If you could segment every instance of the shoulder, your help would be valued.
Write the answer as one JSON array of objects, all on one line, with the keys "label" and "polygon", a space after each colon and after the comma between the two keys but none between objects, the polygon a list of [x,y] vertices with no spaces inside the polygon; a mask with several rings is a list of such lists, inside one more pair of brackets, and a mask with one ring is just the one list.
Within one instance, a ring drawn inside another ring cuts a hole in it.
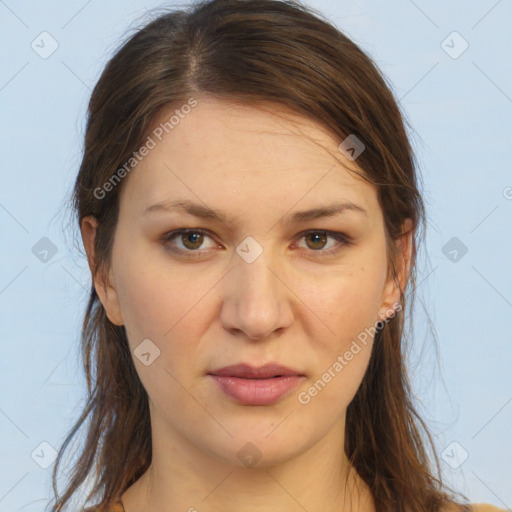
[{"label": "shoulder", "polygon": [[506,510],[495,506],[490,504],[480,503],[475,503],[471,505],[472,509],[472,512],[506,512]]},{"label": "shoulder", "polygon": [[[507,512],[506,509],[499,508],[495,506],[490,504],[480,503],[474,503],[469,505],[470,512]],[[450,503],[443,508],[441,512],[459,512],[464,509],[462,506],[454,503]]]},{"label": "shoulder", "polygon": [[[112,503],[109,505],[98,505],[88,508],[84,509],[83,512],[125,512],[122,504],[120,500],[116,500],[116,501]],[[487,511],[482,511],[485,512]],[[495,511],[490,511],[493,512]]]}]

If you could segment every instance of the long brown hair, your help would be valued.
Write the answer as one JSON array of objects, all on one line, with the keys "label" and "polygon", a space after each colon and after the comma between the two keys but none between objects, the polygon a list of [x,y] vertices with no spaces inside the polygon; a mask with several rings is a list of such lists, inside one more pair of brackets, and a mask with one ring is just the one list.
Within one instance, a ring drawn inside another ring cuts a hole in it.
[{"label": "long brown hair", "polygon": [[[402,290],[401,309],[377,331],[368,369],[346,415],[346,453],[355,469],[371,489],[378,512],[435,512],[456,499],[443,482],[434,444],[427,427],[414,408],[410,384],[404,361],[404,349],[407,338],[404,328],[405,314],[411,315],[415,293],[417,248],[424,237],[425,209],[418,187],[419,173],[406,129],[407,122],[377,66],[359,47],[312,8],[291,0],[206,0],[176,11],[164,12],[132,35],[109,61],[95,87],[89,103],[84,152],[72,199],[78,225],[90,214],[98,220],[93,274],[104,276],[109,265],[123,181],[106,191],[102,188],[142,145],[149,130],[163,109],[186,104],[190,98],[206,94],[251,105],[275,102],[321,124],[340,142],[352,133],[366,145],[357,160],[365,179],[376,186],[385,222],[389,270],[396,280],[395,241],[402,233],[404,219],[412,219],[413,251],[407,288]],[[139,379],[132,360],[124,327],[111,324],[92,284],[83,324],[81,348],[87,384],[87,403],[60,450],[53,472],[54,497],[52,512],[60,511],[91,477],[93,482],[87,497],[103,505],[111,502],[142,476],[151,464],[152,450],[148,396]],[[85,424],[86,434],[62,496],[57,492],[57,474],[67,447]]]}]

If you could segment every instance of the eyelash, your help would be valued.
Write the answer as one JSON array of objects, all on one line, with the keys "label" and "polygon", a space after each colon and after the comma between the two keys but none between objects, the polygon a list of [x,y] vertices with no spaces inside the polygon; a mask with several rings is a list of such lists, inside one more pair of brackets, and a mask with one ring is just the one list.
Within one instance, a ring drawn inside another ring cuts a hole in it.
[{"label": "eyelash", "polygon": [[[192,258],[201,256],[206,251],[194,250],[186,250],[174,247],[168,247],[171,241],[183,234],[188,234],[192,233],[204,235],[212,238],[208,231],[201,229],[184,228],[172,231],[163,236],[163,244],[171,251]],[[308,230],[297,234],[298,239],[304,238],[312,234],[324,234],[328,237],[334,238],[342,245],[326,250],[319,249],[317,250],[309,250],[311,252],[326,256],[334,254],[340,251],[342,246],[349,246],[353,244],[353,242],[351,238],[343,233],[325,230]]]}]

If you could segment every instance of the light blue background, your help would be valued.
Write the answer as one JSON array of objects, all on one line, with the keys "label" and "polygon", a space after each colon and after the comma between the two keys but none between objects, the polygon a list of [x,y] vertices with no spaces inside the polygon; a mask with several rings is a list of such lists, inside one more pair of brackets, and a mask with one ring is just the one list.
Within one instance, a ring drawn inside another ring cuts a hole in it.
[{"label": "light blue background", "polygon": [[[308,4],[318,9],[370,53],[389,80],[414,130],[413,142],[420,162],[429,217],[426,248],[420,253],[418,299],[411,375],[421,411],[432,430],[440,452],[456,441],[470,456],[455,470],[442,460],[442,467],[448,482],[475,502],[490,502],[504,508],[512,506],[512,333],[512,199],[512,175],[510,162],[512,106],[512,2],[508,0],[463,2],[310,0]],[[84,257],[72,244],[70,233],[65,231],[67,210],[61,205],[68,198],[80,161],[86,106],[90,92],[107,59],[130,29],[143,23],[145,11],[166,4],[146,1],[36,1],[0,0],[1,73],[0,80],[2,181],[0,192],[1,253],[0,300],[2,322],[0,420],[1,445],[0,512],[41,511],[50,496],[51,467],[43,470],[30,456],[43,441],[57,449],[82,408],[85,387],[77,354],[80,326],[90,281]],[[48,59],[42,59],[31,47],[31,43],[42,31],[48,31],[60,46]],[[458,31],[470,46],[456,59],[449,57],[440,44],[452,31]],[[45,235],[56,245],[58,252],[44,264],[30,250]],[[456,264],[444,256],[443,246],[456,236],[469,250]],[[425,309],[434,323],[439,345],[439,368]]]}]

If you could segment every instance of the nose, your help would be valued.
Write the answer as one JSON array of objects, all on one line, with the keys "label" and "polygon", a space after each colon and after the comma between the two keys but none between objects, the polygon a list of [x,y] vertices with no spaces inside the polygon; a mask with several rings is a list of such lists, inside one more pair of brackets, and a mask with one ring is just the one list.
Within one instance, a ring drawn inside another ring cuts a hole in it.
[{"label": "nose", "polygon": [[224,279],[223,296],[223,301],[220,318],[222,326],[236,336],[244,336],[252,340],[266,340],[274,334],[280,333],[292,324],[294,318],[293,311],[293,299],[294,295],[290,288],[290,284],[286,283],[286,277],[275,259],[271,258],[264,251],[253,263],[248,263],[240,258]]}]

